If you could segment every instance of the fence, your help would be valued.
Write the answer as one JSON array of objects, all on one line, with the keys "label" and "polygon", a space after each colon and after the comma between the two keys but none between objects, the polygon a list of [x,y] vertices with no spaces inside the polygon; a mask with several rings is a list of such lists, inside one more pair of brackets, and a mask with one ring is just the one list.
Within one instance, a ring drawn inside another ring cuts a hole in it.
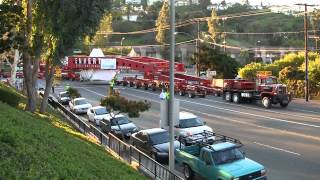
[{"label": "fence", "polygon": [[48,98],[48,102],[53,108],[58,109],[63,112],[66,116],[69,122],[81,132],[87,135],[94,135],[98,139],[102,146],[114,152],[125,161],[130,164],[134,162],[138,164],[140,169],[152,178],[162,180],[184,180],[175,173],[171,171],[165,166],[159,163],[135,147],[126,143],[110,133],[109,134],[105,134],[100,130],[94,126],[86,123],[76,115],[66,108],[52,97]]}]

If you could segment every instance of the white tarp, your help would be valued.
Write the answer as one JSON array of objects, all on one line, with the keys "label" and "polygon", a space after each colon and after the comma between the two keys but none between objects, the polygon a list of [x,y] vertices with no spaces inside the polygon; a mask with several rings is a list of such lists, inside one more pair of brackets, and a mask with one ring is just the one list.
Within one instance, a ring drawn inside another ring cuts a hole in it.
[{"label": "white tarp", "polygon": [[89,56],[90,57],[105,57],[104,53],[103,53],[102,49],[98,48],[94,48],[91,52]]}]

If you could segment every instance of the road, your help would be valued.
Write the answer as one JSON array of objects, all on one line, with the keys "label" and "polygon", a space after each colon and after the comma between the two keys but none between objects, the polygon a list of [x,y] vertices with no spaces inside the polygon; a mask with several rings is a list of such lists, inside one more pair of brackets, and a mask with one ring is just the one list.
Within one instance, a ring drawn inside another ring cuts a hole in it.
[{"label": "road", "polygon": [[[314,180],[320,178],[320,104],[311,103],[307,104],[300,100],[295,100],[285,109],[278,107],[274,107],[271,109],[264,109],[261,105],[253,104],[236,104],[224,102],[220,97],[207,96],[206,98],[200,98],[190,99],[186,97],[174,96],[180,100],[180,110],[192,112],[202,118],[216,132],[239,139],[244,145],[246,156],[264,165],[267,170],[268,179],[275,180]],[[140,118],[136,119],[132,119],[135,124],[142,128],[150,128],[159,126],[160,113],[159,92],[155,92],[119,86],[120,94],[125,97],[134,100],[147,100],[152,103],[149,111],[142,113]],[[93,85],[74,82],[70,86],[77,88],[83,97],[87,98],[89,102],[97,106],[101,97],[105,96],[107,89],[107,85]],[[63,87],[57,87],[56,92],[61,91]]]}]

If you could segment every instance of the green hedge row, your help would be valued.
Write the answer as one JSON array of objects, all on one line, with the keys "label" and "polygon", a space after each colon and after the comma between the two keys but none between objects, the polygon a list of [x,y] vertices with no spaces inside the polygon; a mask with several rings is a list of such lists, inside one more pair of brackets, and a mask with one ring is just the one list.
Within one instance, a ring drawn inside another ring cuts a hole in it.
[{"label": "green hedge row", "polygon": [[21,97],[15,93],[11,91],[10,90],[9,88],[3,85],[0,85],[0,101],[1,101],[10,105],[11,106],[15,107],[18,106],[19,103],[21,99]]}]

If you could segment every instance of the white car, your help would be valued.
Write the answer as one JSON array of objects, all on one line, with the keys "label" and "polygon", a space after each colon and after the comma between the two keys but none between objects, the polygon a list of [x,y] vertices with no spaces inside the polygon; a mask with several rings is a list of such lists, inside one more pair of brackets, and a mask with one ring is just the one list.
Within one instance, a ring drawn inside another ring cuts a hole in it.
[{"label": "white car", "polygon": [[69,102],[69,106],[70,110],[74,112],[76,114],[80,114],[87,113],[88,109],[92,107],[92,105],[91,104],[87,102],[85,98],[74,98],[76,99],[73,99]]},{"label": "white car", "polygon": [[89,121],[92,122],[98,126],[100,125],[100,121],[103,119],[105,119],[109,117],[109,113],[106,109],[106,107],[100,106],[95,106],[97,107],[93,107],[89,109],[88,109],[87,113]]},{"label": "white car", "polygon": [[[206,125],[206,123],[204,122],[195,115],[193,113],[185,112],[184,111],[179,113],[179,124],[175,126],[174,130],[176,138],[179,139],[183,136],[184,137],[188,136],[191,138],[186,138],[187,142],[182,142],[185,143],[187,145],[192,143],[192,138],[200,139],[198,138],[201,137],[202,137],[201,133],[208,132],[213,132],[212,128]],[[214,141],[214,137],[211,137],[208,139],[210,142],[210,138]]]}]

